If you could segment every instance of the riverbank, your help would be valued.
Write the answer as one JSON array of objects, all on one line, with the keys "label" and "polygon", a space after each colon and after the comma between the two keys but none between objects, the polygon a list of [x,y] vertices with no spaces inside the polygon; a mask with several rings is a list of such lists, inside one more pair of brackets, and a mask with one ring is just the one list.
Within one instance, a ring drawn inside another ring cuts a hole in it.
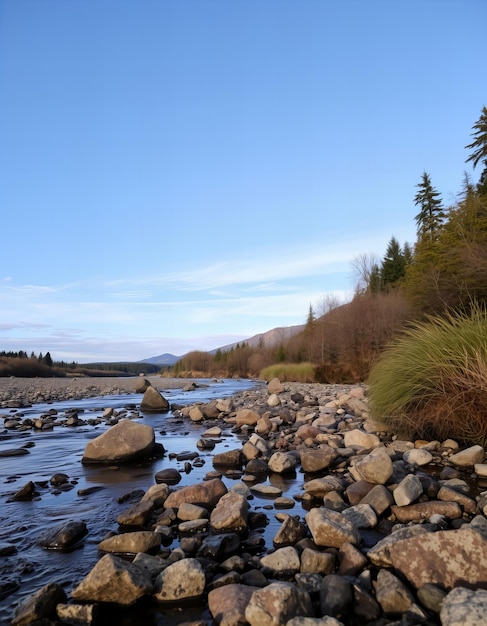
[{"label": "riverbank", "polygon": [[[0,408],[19,408],[35,404],[81,399],[99,396],[113,396],[125,394],[136,393],[137,386],[142,377],[100,377],[32,378],[0,377]],[[164,378],[157,376],[144,376],[152,386],[160,391],[182,388],[195,380],[191,379],[171,378]]]},{"label": "riverbank", "polygon": [[[61,622],[84,614],[86,624],[95,624],[95,611],[109,607],[112,623],[137,623],[145,610],[150,623],[181,624],[176,614],[190,603],[197,602],[201,617],[192,624],[310,626],[314,624],[339,626],[416,624],[462,626],[486,624],[487,598],[487,496],[485,452],[479,445],[463,449],[454,441],[402,441],[368,418],[367,398],[362,387],[272,383],[243,391],[231,397],[190,404],[174,411],[173,428],[186,437],[192,425],[202,427],[196,448],[174,456],[174,465],[156,473],[144,493],[117,500],[127,508],[117,514],[118,530],[96,540],[100,557],[84,577],[63,588],[58,584],[38,591],[54,597],[51,613],[56,611]],[[202,464],[206,467],[202,481],[190,477]],[[288,476],[294,476],[292,493],[283,496]],[[17,624],[25,614],[25,605],[17,608]],[[184,474],[190,482],[179,488],[177,480]],[[121,609],[115,622],[114,606]],[[104,491],[105,502],[114,494]]]}]

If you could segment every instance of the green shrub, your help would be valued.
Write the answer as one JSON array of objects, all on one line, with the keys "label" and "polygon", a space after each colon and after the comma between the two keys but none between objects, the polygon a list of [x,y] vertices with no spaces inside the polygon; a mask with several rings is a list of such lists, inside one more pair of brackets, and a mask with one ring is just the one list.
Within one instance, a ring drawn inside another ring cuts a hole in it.
[{"label": "green shrub", "polygon": [[259,377],[264,380],[269,381],[277,377],[282,382],[293,382],[310,383],[315,382],[314,373],[314,365],[311,363],[302,362],[297,364],[291,363],[281,363],[269,366],[261,370]]},{"label": "green shrub", "polygon": [[474,305],[469,313],[449,314],[443,317],[429,317],[426,322],[415,323],[381,355],[371,371],[368,379],[370,412],[372,417],[389,425],[396,433],[410,437],[416,436],[440,440],[451,437],[465,443],[487,444],[487,312],[485,307]]}]

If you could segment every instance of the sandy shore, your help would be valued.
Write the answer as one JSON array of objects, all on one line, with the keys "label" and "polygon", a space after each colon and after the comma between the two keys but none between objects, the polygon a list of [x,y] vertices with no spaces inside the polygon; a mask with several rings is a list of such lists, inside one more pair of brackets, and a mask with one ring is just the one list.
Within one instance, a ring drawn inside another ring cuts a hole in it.
[{"label": "sandy shore", "polygon": [[[0,378],[0,408],[20,407],[38,403],[76,399],[106,395],[117,395],[129,393],[136,393],[136,386],[139,381],[139,377],[110,377],[92,378],[88,377],[66,378],[22,378],[11,377],[7,378]],[[162,378],[158,376],[146,376],[153,386],[159,390],[182,388],[193,380],[178,378]]]}]

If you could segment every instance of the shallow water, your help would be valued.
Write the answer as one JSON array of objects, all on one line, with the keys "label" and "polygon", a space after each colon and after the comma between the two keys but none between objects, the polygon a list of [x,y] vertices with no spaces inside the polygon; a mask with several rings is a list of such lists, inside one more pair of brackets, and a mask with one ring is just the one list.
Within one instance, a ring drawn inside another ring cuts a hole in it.
[{"label": "shallow water", "polygon": [[[58,426],[46,431],[0,432],[0,451],[33,444],[26,456],[0,457],[0,544],[15,544],[18,554],[0,557],[0,585],[10,582],[19,589],[0,599],[0,624],[8,624],[18,601],[48,582],[58,582],[68,594],[94,566],[98,557],[97,545],[108,531],[118,531],[116,516],[134,503],[129,501],[120,504],[117,499],[136,489],[147,490],[154,482],[154,474],[162,469],[175,468],[181,472],[182,479],[178,486],[200,482],[208,471],[213,469],[212,454],[242,446],[238,436],[223,424],[218,425],[224,429],[223,435],[212,451],[200,451],[195,445],[210,423],[199,424],[179,419],[171,411],[163,414],[140,414],[137,422],[153,425],[157,442],[163,443],[166,453],[163,458],[130,467],[109,467],[83,466],[81,461],[87,441],[107,429],[108,425],[70,427]],[[104,408],[138,407],[141,395],[130,394],[37,405],[16,411],[4,410],[2,414],[20,414],[33,418],[56,408],[60,419],[68,408],[77,408],[83,421],[101,416]],[[196,618],[211,619],[202,605],[182,611],[177,608],[167,609],[148,602],[136,606],[136,615],[126,609],[118,615],[111,608],[110,623],[128,626],[134,624],[176,624]],[[68,520],[84,521],[90,531],[79,548],[69,553],[43,549],[36,543],[42,532]],[[256,386],[256,382],[227,380],[210,383],[191,392],[168,390],[162,392],[170,404],[191,404],[229,396]],[[272,539],[280,523],[275,520],[272,500],[254,497],[250,502],[252,511],[266,511],[270,522],[263,532],[267,548],[272,548]],[[282,489],[283,496],[292,497],[303,483],[303,474],[284,479],[276,474],[267,480]],[[205,464],[200,468],[194,466],[189,473],[185,473],[185,462],[169,457],[184,451],[197,452]],[[8,502],[9,497],[29,481],[35,482],[38,494],[33,500]],[[52,475],[60,471],[69,476],[67,489],[51,486],[49,482]],[[79,495],[79,491],[92,487],[100,488],[88,495]],[[223,477],[225,484],[229,487],[240,479]],[[301,507],[297,502],[292,514],[303,514]],[[176,539],[168,548],[177,547]]]}]

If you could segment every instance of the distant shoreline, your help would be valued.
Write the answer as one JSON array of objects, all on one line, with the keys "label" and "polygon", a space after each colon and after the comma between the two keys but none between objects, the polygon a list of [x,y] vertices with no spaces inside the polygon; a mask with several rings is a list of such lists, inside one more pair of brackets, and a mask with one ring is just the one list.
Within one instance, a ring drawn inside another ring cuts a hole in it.
[{"label": "distant shoreline", "polygon": [[[137,376],[130,377],[100,377],[34,378],[0,377],[0,409],[19,408],[34,404],[59,401],[74,400],[97,396],[131,394],[143,395],[136,391],[136,386],[141,377]],[[143,376],[151,382],[152,386],[161,391],[168,389],[180,389],[195,379],[173,378],[163,378],[157,375]]]}]

